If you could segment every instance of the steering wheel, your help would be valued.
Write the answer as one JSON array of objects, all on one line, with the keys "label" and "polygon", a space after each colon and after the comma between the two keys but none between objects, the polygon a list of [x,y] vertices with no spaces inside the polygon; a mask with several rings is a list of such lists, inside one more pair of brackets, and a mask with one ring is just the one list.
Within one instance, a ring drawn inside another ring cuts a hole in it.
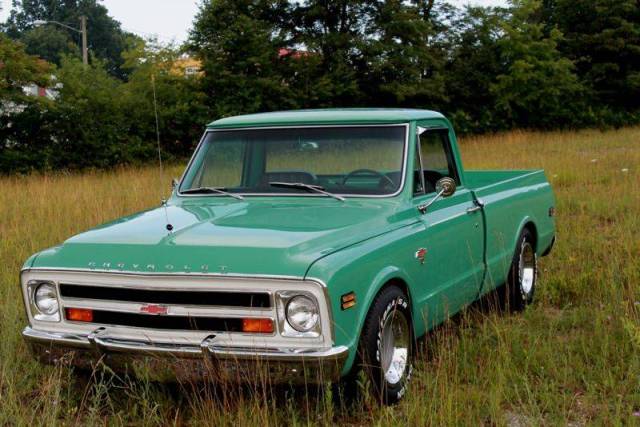
[{"label": "steering wheel", "polygon": [[342,185],[344,186],[350,178],[360,175],[371,176],[376,176],[380,178],[380,181],[385,180],[394,188],[396,184],[388,176],[380,172],[374,170],[368,169],[359,169],[348,173],[342,180]]}]

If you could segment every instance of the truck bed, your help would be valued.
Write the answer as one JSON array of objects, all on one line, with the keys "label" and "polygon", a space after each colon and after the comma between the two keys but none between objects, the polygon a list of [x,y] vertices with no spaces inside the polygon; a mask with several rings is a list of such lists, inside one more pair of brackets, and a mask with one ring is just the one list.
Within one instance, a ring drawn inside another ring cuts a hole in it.
[{"label": "truck bed", "polygon": [[484,212],[487,273],[488,273],[483,290],[485,292],[505,282],[520,231],[529,222],[535,225],[536,251],[539,256],[550,246],[554,233],[554,221],[552,208],[554,208],[555,202],[552,191],[543,170],[488,170],[480,171],[466,170],[465,175],[465,184],[484,204]]},{"label": "truck bed", "polygon": [[536,180],[540,174],[544,182],[544,171],[540,170],[466,170],[465,173],[466,182],[468,187],[476,191],[488,190],[494,186],[505,185],[505,184],[510,186],[517,183],[521,184],[525,178],[529,178]]}]

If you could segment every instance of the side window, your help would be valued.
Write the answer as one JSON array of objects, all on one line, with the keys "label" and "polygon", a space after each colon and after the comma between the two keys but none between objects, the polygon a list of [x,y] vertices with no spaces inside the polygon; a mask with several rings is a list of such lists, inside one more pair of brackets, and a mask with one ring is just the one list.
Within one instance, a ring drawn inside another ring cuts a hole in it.
[{"label": "side window", "polygon": [[427,193],[435,192],[435,185],[438,180],[443,177],[451,177],[460,185],[459,179],[451,148],[446,130],[432,130],[423,132],[420,136],[420,147],[423,169],[424,180]]}]

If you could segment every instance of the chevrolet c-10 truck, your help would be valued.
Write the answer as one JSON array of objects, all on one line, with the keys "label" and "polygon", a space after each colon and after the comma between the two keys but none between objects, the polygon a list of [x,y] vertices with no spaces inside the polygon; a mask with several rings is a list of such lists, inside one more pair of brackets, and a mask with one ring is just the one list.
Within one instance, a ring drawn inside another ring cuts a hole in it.
[{"label": "chevrolet c-10 truck", "polygon": [[454,131],[445,116],[428,110],[386,109],[343,109],[265,113],[221,119],[210,124],[170,198],[157,208],[122,218],[78,235],[27,260],[20,276],[28,323],[22,334],[38,357],[48,363],[69,355],[78,367],[97,361],[124,367],[141,358],[184,370],[207,364],[214,373],[240,379],[242,372],[266,372],[271,382],[334,382],[364,370],[375,393],[388,404],[405,395],[415,359],[415,340],[485,294],[500,287],[511,310],[521,310],[532,301],[536,287],[538,257],[549,253],[555,240],[555,199],[543,171],[470,171],[463,168]]}]

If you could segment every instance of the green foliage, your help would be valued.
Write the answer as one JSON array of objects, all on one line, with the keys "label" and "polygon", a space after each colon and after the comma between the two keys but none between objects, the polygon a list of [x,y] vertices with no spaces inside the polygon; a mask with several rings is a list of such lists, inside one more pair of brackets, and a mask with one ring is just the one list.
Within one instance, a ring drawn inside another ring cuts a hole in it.
[{"label": "green foliage", "polygon": [[490,90],[497,76],[503,73],[504,64],[499,47],[498,41],[502,34],[501,26],[508,15],[507,10],[476,7],[470,7],[455,17],[451,25],[451,57],[446,66],[446,89],[450,102],[448,106],[450,119],[455,123],[457,132],[470,133],[494,131],[505,125],[495,114],[496,94]]},{"label": "green foliage", "polygon": [[51,26],[43,26],[34,28],[24,33],[20,40],[24,43],[27,53],[38,56],[43,59],[51,63],[60,64],[64,55],[72,55],[81,56],[81,50],[78,45],[73,42],[66,31],[66,30]]},{"label": "green foliage", "polygon": [[[640,122],[640,6],[635,0],[513,0],[507,8],[467,7],[460,9],[436,0],[339,0],[330,2],[318,0],[202,0],[186,46],[179,48],[142,40],[124,32],[98,0],[14,0],[11,14],[3,29],[10,37],[21,40],[25,47],[1,38],[0,92],[5,112],[0,117],[0,172],[55,168],[109,167],[115,164],[145,161],[155,158],[155,120],[152,85],[155,80],[163,152],[178,159],[189,155],[201,134],[203,125],[213,119],[237,114],[288,109],[338,107],[404,107],[437,109],[448,115],[459,133],[495,132],[515,128],[564,128],[622,126]],[[85,70],[75,58],[80,58],[77,33],[56,26],[33,27],[35,19],[54,20],[76,25],[82,13],[88,16],[92,66]],[[33,82],[43,85],[54,75],[62,90],[55,101],[25,97],[20,87]],[[185,52],[201,61],[202,73],[187,78],[176,67]],[[29,52],[58,65],[58,71],[28,56]]]},{"label": "green foliage", "polygon": [[2,79],[1,91],[3,104],[15,106],[0,116],[0,137],[3,143],[0,147],[0,172],[27,172],[31,170],[105,168],[124,163],[134,163],[156,159],[156,132],[152,81],[155,82],[163,153],[167,157],[185,158],[191,153],[202,132],[203,123],[209,119],[204,94],[199,91],[199,81],[197,77],[188,78],[174,70],[174,64],[180,56],[175,49],[140,42],[124,56],[124,65],[131,78],[125,83],[110,75],[104,63],[96,59],[88,68],[75,56],[64,56],[56,73],[57,96],[55,100],[23,95],[22,86],[31,82],[37,82],[46,87],[50,69],[45,62],[26,55],[20,45],[2,36],[0,46],[0,52],[9,59],[8,66],[0,68]]},{"label": "green foliage", "polygon": [[4,35],[0,33],[0,101],[4,102],[18,102],[24,99],[22,88],[25,84],[35,83],[42,85],[48,84],[50,77],[49,72],[52,68],[44,61],[29,55],[24,50],[24,46],[19,43],[14,42]]},{"label": "green foliage", "polygon": [[203,60],[205,76],[203,82],[207,95],[207,100],[214,117],[218,117],[259,111],[280,109],[289,106],[294,107],[296,103],[290,101],[292,93],[284,82],[284,77],[278,50],[285,45],[284,37],[276,19],[286,12],[285,8],[286,2],[279,1],[247,0],[215,0],[203,3],[196,18],[191,35],[191,46]]},{"label": "green foliage", "polygon": [[51,66],[44,61],[27,54],[21,44],[13,41],[4,35],[0,33],[0,172],[13,171],[29,164],[36,148],[45,145],[52,135],[46,130],[41,128],[41,112],[47,108],[48,102],[26,96],[22,88],[31,83],[36,83],[44,86],[50,83]]},{"label": "green foliage", "polygon": [[[555,27],[545,34],[543,23],[531,22],[531,16],[540,9],[540,3],[536,1],[523,1],[517,5],[510,17],[502,22],[501,29],[504,35],[496,42],[504,69],[496,78],[495,83],[491,84],[490,90],[495,97],[495,114],[510,127],[543,128],[551,128],[560,123],[572,123],[576,114],[581,114],[576,109],[582,107],[580,100],[582,89],[574,72],[574,65],[569,59],[562,57],[556,46],[563,36]],[[567,103],[568,98],[573,102]]]},{"label": "green foliage", "polygon": [[444,23],[443,14],[446,10],[434,9],[432,5],[423,6],[408,4],[398,0],[372,2],[371,22],[367,27],[367,39],[363,45],[363,54],[365,67],[362,87],[367,97],[367,102],[382,106],[404,106],[417,107],[428,105],[433,109],[442,109],[447,103],[445,66],[446,62],[447,41],[437,37],[448,30]]},{"label": "green foliage", "polygon": [[[335,107],[361,105],[365,105],[364,94],[360,87],[360,79],[362,75],[362,51],[365,41],[366,24],[370,15],[370,10],[367,6],[367,2],[362,0],[342,0],[329,2],[320,0],[311,0],[295,5],[291,11],[288,25],[291,29],[293,36],[288,45],[280,46],[293,50],[298,46],[304,46],[306,50],[304,55],[306,64],[314,67],[304,82],[297,82],[295,79],[288,84],[300,89],[299,83],[304,83],[303,90],[315,93],[316,101],[306,105],[312,107]],[[299,60],[295,56],[289,58],[291,62]]]},{"label": "green foliage", "polygon": [[187,77],[174,65],[182,59],[179,50],[171,47],[164,47],[152,41],[146,43],[138,40],[135,47],[124,55],[124,65],[129,75],[129,81],[122,87],[131,124],[130,135],[139,135],[144,141],[156,141],[156,135],[153,90],[153,84],[155,84],[162,147],[166,153],[177,158],[185,158],[192,153],[203,132],[203,126],[211,117],[207,106],[208,98],[202,90],[200,78],[196,75]]},{"label": "green foliage", "polygon": [[62,53],[71,53],[69,45],[80,46],[81,42],[80,34],[70,30],[50,24],[40,29],[34,27],[34,20],[56,21],[78,29],[80,25],[80,16],[87,15],[88,39],[90,55],[103,61],[109,73],[120,78],[125,77],[120,67],[123,63],[122,54],[130,44],[132,36],[121,29],[120,23],[109,16],[106,7],[101,4],[99,0],[13,0],[11,13],[3,28],[10,37],[23,41],[27,46],[27,51],[40,56],[59,65]]},{"label": "green foliage", "polygon": [[564,56],[575,62],[577,72],[585,86],[590,90],[595,103],[604,104],[620,111],[640,108],[639,86],[640,60],[640,4],[633,0],[548,0],[544,18],[547,22],[558,27],[564,33],[564,39],[559,45]]}]

